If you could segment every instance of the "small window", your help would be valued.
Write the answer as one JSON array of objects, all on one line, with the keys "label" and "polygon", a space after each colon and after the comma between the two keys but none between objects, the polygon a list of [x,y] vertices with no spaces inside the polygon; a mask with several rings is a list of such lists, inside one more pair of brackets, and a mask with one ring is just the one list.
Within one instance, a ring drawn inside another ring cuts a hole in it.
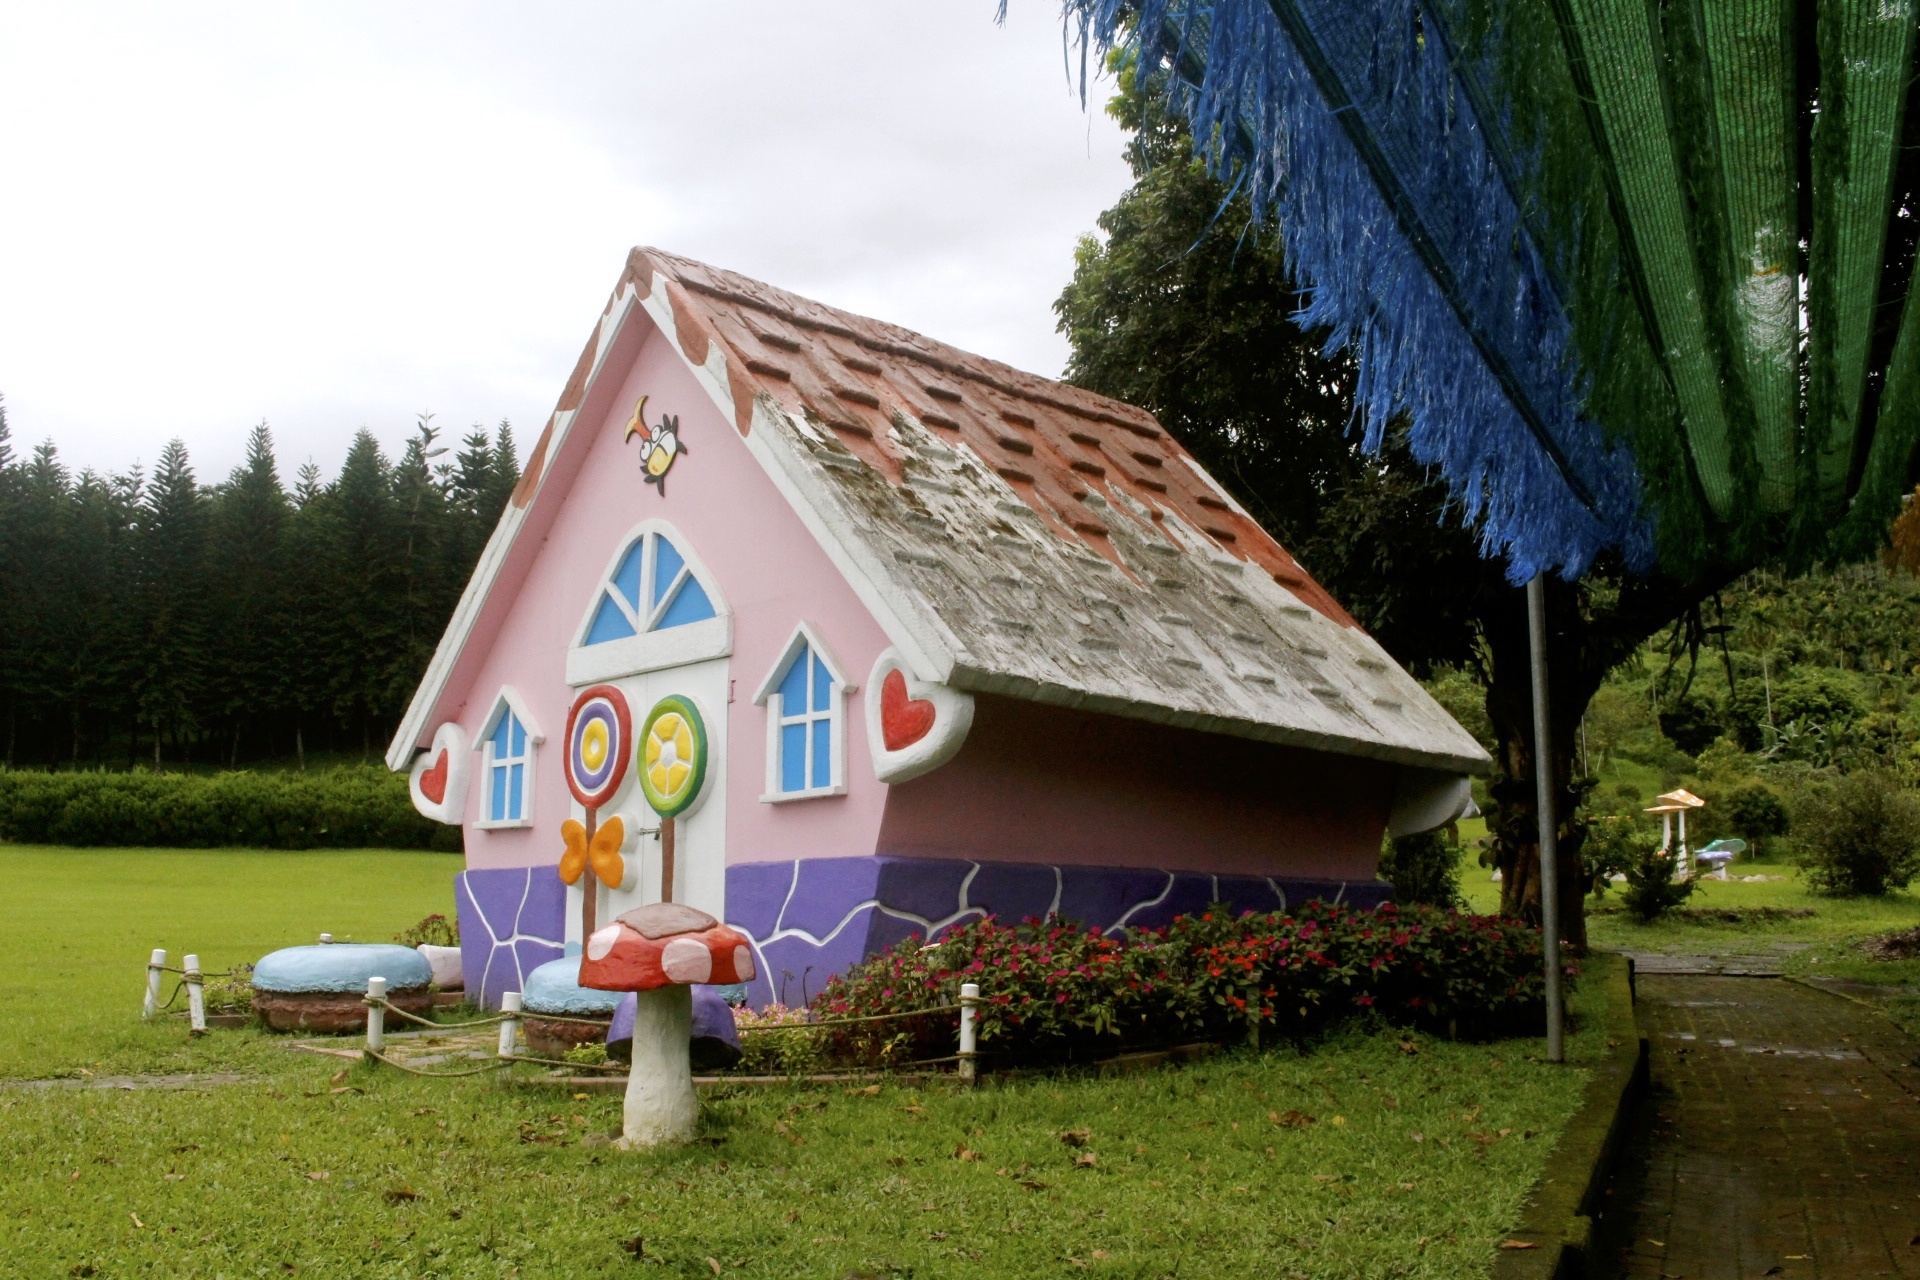
[{"label": "small window", "polygon": [[634,541],[624,553],[606,583],[582,643],[589,646],[710,619],[717,615],[712,601],[673,543],[659,532],[649,532]]},{"label": "small window", "polygon": [[768,707],[769,739],[768,800],[782,800],[840,793],[845,788],[844,709],[846,696],[851,690],[809,629],[800,627],[756,699]]},{"label": "small window", "polygon": [[485,730],[481,826],[516,826],[529,824],[532,819],[533,754],[541,737],[515,699],[504,692]]}]

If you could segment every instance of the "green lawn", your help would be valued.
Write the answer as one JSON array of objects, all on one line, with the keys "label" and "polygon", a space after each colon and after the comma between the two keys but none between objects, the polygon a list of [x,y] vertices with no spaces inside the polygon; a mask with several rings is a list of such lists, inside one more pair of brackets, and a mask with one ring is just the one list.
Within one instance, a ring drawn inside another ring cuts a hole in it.
[{"label": "green lawn", "polygon": [[195,1070],[201,1059],[172,1025],[144,1026],[138,1017],[148,955],[155,946],[167,948],[171,965],[194,951],[209,972],[256,959],[276,947],[315,941],[322,930],[342,940],[386,941],[429,913],[452,914],[452,880],[463,864],[457,855],[379,851],[111,850],[0,846],[0,899],[9,905],[9,927],[0,943],[12,980],[0,986],[0,1078],[48,1076],[79,1069],[114,1073]]},{"label": "green lawn", "polygon": [[[424,854],[87,853],[0,849],[0,874],[22,921],[0,945],[16,974],[31,964],[49,972],[2,1007],[0,1062],[13,1077],[88,1070],[243,1071],[243,1083],[182,1091],[0,1087],[0,1274],[27,1276],[576,1276],[634,1274],[636,1249],[664,1275],[996,1277],[1091,1273],[1118,1276],[1483,1277],[1601,1048],[1598,1016],[1581,993],[1569,1069],[1542,1064],[1534,1040],[1477,1046],[1355,1030],[1302,1051],[1234,1052],[1191,1066],[1109,1079],[1080,1075],[986,1082],[979,1090],[786,1086],[705,1093],[700,1141],[687,1148],[627,1157],[591,1140],[619,1126],[619,1095],[573,1096],[479,1079],[435,1081],[354,1065],[300,1055],[259,1031],[223,1031],[193,1043],[178,1022],[139,1027],[137,1002],[146,950],[193,945],[216,967],[321,930],[379,939],[448,902],[452,859]],[[1058,1135],[1083,1128],[1087,1144],[1068,1147]]]}]

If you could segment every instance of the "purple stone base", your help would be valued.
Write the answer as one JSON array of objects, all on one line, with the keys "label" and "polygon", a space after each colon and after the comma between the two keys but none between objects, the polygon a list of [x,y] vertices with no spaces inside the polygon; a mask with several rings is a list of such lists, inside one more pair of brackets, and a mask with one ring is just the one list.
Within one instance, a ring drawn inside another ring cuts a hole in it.
[{"label": "purple stone base", "polygon": [[1220,900],[1236,911],[1273,911],[1317,897],[1370,910],[1391,898],[1391,886],[1378,880],[1354,882],[1227,876],[1121,868],[982,863],[967,861],[876,856],[733,865],[727,873],[727,922],[754,939],[758,974],[748,988],[749,1003],[758,1008],[772,1002],[801,1006],[822,990],[828,978],[910,936],[933,937],[952,925],[989,915],[1008,922],[1054,914],[1110,933],[1128,927],[1157,927]]},{"label": "purple stone base", "polygon": [[553,866],[524,868],[468,870],[455,877],[456,908],[461,940],[462,965],[469,997],[485,1009],[498,1009],[503,992],[524,990],[524,978],[540,965],[563,956],[565,888]]}]

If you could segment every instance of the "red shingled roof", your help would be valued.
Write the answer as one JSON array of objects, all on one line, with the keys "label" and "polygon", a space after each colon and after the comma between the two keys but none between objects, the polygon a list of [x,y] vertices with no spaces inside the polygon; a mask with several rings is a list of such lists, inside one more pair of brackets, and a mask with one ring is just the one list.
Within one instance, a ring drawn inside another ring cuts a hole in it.
[{"label": "red shingled roof", "polygon": [[[998,473],[1059,537],[1077,542],[1124,569],[1108,537],[1107,521],[1129,518],[1117,504],[1096,512],[1081,500],[1090,492],[1124,491],[1154,514],[1170,509],[1212,539],[1224,555],[1252,562],[1305,603],[1341,625],[1356,625],[1346,611],[1277,542],[1207,477],[1186,452],[1146,410],[969,353],[892,324],[845,312],[734,273],[649,248],[632,249],[614,297],[630,284],[644,298],[663,276],[681,348],[695,364],[705,363],[715,342],[724,352],[740,432],[748,433],[756,395],[826,424],[848,450],[896,484],[903,483],[903,451],[888,433],[895,411],[906,412],[950,444],[963,443]],[[578,407],[598,349],[590,340],[556,408],[562,412]],[[531,499],[549,435],[544,432],[531,454],[517,504]]]}]

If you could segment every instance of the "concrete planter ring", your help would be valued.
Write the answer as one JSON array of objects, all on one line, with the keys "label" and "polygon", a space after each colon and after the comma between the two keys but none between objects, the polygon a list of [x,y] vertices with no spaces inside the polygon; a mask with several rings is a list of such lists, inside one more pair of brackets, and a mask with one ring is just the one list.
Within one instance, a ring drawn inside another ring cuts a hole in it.
[{"label": "concrete planter ring", "polygon": [[581,1044],[603,1042],[622,993],[583,988],[577,984],[581,960],[576,948],[570,947],[575,953],[541,965],[526,976],[523,986],[523,1032],[530,1055],[556,1059]]},{"label": "concrete planter ring", "polygon": [[386,977],[389,1001],[397,1008],[423,1017],[432,1006],[433,969],[427,959],[414,949],[398,945],[337,943],[294,947],[272,952],[258,963],[252,976],[252,1009],[274,1030],[340,1033],[365,1031],[367,1012],[363,1000],[369,977]]}]

